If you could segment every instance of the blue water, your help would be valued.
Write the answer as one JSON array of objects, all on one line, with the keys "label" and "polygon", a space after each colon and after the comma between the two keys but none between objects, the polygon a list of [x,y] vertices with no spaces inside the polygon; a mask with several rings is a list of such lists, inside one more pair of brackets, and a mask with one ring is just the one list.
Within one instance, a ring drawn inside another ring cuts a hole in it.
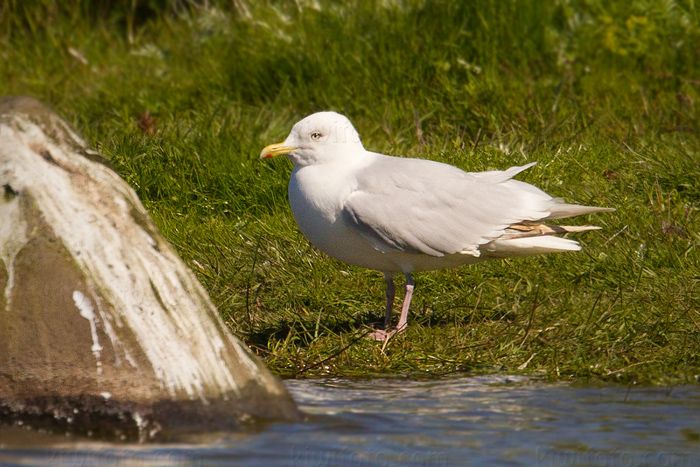
[{"label": "blue water", "polygon": [[334,379],[288,381],[287,385],[301,408],[308,416],[305,422],[292,424],[278,423],[250,428],[240,432],[202,435],[174,445],[138,445],[110,444],[35,434],[30,445],[19,448],[15,441],[0,440],[0,465],[195,466],[239,465],[244,466],[365,466],[537,465],[548,466],[571,465],[647,465],[700,466],[700,386],[649,388],[614,386],[584,387],[561,383],[551,384],[525,378],[500,376],[476,376],[424,381],[397,379],[350,380]]}]

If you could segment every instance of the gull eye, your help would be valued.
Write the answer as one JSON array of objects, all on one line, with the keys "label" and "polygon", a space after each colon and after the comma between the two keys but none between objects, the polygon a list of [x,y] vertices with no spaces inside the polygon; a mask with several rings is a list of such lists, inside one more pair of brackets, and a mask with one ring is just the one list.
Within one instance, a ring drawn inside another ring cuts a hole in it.
[{"label": "gull eye", "polygon": [[312,140],[316,141],[320,139],[322,135],[321,134],[320,132],[312,132],[310,136]]}]

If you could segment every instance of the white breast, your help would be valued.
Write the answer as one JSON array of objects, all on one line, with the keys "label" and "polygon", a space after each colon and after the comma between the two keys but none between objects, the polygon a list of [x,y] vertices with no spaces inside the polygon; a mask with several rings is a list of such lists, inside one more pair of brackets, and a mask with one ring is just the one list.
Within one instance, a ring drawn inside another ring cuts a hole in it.
[{"label": "white breast", "polygon": [[343,262],[362,267],[385,271],[401,271],[400,267],[387,255],[375,249],[361,236],[344,223],[341,214],[345,200],[356,188],[355,180],[345,172],[342,176],[332,168],[325,165],[311,165],[309,166],[296,166],[291,174],[288,190],[291,209],[298,226],[310,242],[326,254]]}]

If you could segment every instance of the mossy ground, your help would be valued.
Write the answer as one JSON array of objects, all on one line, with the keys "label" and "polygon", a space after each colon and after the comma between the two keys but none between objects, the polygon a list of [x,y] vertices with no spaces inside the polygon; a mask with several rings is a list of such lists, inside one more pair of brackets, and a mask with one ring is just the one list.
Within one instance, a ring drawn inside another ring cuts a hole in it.
[{"label": "mossy ground", "polygon": [[[700,121],[700,14],[693,1],[644,1],[562,0],[543,2],[348,1],[248,2],[145,1],[125,2],[74,0],[67,2],[10,0],[0,7],[0,95],[31,95],[52,105],[88,137],[138,193],[154,220],[202,281],[232,331],[254,348],[277,374],[288,376],[405,374],[410,375],[481,371],[535,374],[558,379],[607,379],[659,383],[695,382],[700,372]],[[382,320],[384,284],[380,273],[348,266],[320,254],[300,235],[287,205],[286,185],[291,166],[287,160],[259,161],[261,147],[284,138],[295,121],[317,110],[335,110],[350,116],[368,149],[396,155],[434,159],[474,171],[500,169],[538,160],[539,164],[518,177],[570,202],[617,207],[617,211],[579,220],[601,226],[602,230],[578,235],[583,252],[504,261],[420,274],[408,331],[383,346],[362,337],[369,323]]]}]

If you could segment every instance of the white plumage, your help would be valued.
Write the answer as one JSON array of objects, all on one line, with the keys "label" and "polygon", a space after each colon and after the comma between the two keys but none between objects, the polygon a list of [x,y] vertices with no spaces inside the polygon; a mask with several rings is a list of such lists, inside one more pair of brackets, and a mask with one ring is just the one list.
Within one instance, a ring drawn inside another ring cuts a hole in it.
[{"label": "white plumage", "polygon": [[578,242],[553,235],[599,228],[594,226],[572,227],[542,224],[546,221],[613,209],[566,204],[529,184],[511,178],[534,164],[497,171],[469,173],[449,165],[428,160],[393,157],[365,150],[355,129],[345,116],[332,112],[320,112],[307,117],[296,124],[284,142],[267,146],[260,155],[266,158],[284,154],[295,164],[289,183],[289,200],[294,217],[305,236],[323,252],[346,263],[382,271],[387,281],[386,329],[390,326],[394,295],[393,277],[398,273],[406,274],[406,292],[399,322],[394,332],[376,331],[374,338],[383,339],[405,328],[413,289],[412,273],[474,263],[489,259],[534,255],[543,253],[581,250]]}]

